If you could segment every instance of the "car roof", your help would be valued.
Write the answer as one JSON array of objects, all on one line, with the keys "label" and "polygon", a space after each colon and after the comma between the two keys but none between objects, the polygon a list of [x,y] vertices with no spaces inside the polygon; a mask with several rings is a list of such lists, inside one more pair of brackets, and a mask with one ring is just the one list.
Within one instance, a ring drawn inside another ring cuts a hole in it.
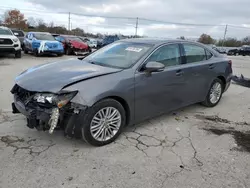
[{"label": "car roof", "polygon": [[1,29],[10,30],[9,28],[4,26],[0,26]]},{"label": "car roof", "polygon": [[79,38],[79,36],[71,35],[59,35],[65,37],[70,37]]},{"label": "car roof", "polygon": [[171,43],[184,42],[195,43],[200,44],[200,43],[192,41],[185,40],[179,39],[172,39],[156,38],[134,38],[130,39],[122,39],[118,41],[122,41],[127,42],[138,43],[142,43],[146,44],[159,45],[167,43]]},{"label": "car roof", "polygon": [[34,31],[28,33],[39,34],[47,34],[51,35],[51,33],[47,32],[32,32]]}]

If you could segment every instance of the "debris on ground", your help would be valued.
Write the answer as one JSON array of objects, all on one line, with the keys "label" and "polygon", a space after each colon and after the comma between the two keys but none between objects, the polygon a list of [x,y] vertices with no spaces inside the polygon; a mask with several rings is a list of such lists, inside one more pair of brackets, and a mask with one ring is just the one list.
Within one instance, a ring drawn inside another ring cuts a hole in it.
[{"label": "debris on ground", "polygon": [[250,79],[249,78],[245,78],[241,73],[241,76],[240,77],[234,76],[232,78],[233,82],[239,85],[250,88]]}]

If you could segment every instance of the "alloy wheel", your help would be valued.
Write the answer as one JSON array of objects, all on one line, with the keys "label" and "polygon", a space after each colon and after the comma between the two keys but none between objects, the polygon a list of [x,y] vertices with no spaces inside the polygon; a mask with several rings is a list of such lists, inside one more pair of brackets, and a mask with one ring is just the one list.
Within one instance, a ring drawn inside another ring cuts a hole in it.
[{"label": "alloy wheel", "polygon": [[120,128],[122,120],[121,114],[120,113],[116,108],[112,107],[106,107],[101,109],[93,116],[90,127],[90,131],[93,138],[98,141],[107,141],[111,139],[116,135]]},{"label": "alloy wheel", "polygon": [[213,86],[211,87],[210,94],[210,102],[213,104],[217,103],[220,99],[222,92],[222,86],[219,82],[215,82]]}]

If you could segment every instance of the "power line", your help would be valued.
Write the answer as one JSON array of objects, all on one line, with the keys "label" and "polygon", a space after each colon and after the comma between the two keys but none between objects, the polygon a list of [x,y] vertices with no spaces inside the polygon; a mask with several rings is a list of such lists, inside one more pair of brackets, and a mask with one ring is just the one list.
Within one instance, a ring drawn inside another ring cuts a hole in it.
[{"label": "power line", "polygon": [[166,21],[156,20],[144,18],[140,18],[138,19],[146,21],[155,22],[169,24],[179,25],[192,26],[211,26],[209,27],[216,26],[224,26],[226,25],[216,24],[218,25],[214,24],[198,24],[188,23],[174,22]]},{"label": "power line", "polygon": [[250,29],[250,27],[239,26],[233,25],[228,25],[229,27],[243,29]]}]

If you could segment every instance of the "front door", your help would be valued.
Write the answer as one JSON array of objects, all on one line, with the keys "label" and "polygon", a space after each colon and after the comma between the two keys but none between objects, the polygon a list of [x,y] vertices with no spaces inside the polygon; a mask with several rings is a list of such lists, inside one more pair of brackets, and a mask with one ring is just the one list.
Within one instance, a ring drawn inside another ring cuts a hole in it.
[{"label": "front door", "polygon": [[154,116],[159,115],[165,112],[182,107],[184,102],[183,99],[185,89],[188,83],[185,74],[185,72],[182,68],[182,61],[179,44],[170,44],[159,47],[146,61],[145,66],[147,62],[154,61],[162,63],[165,65],[165,69],[161,72],[154,72],[150,74],[146,73],[142,70],[135,74],[135,117],[136,121],[140,121]]}]

